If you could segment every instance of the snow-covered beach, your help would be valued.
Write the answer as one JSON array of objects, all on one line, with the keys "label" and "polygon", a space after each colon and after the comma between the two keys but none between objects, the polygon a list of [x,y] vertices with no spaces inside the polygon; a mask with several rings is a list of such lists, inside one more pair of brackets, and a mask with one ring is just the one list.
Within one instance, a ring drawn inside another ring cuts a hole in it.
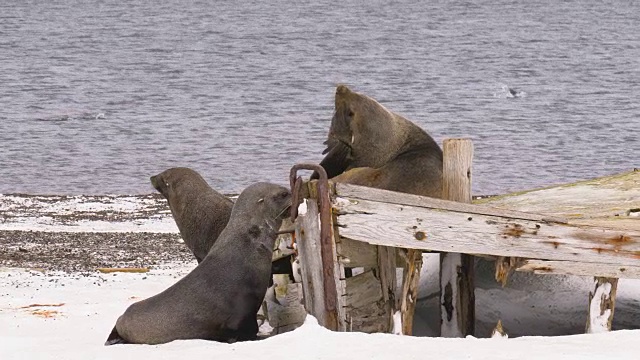
[{"label": "snow-covered beach", "polygon": [[[476,294],[477,315],[476,338],[456,339],[382,334],[334,333],[319,327],[310,316],[303,326],[291,332],[250,343],[223,344],[205,341],[179,341],[157,346],[122,345],[105,347],[104,342],[119,315],[132,303],[162,291],[197,265],[180,240],[166,203],[156,196],[45,197],[20,195],[2,195],[0,201],[0,303],[0,359],[107,359],[118,357],[151,356],[170,359],[188,356],[223,356],[230,359],[295,357],[338,359],[402,358],[481,359],[543,358],[564,359],[636,359],[640,355],[639,330],[624,330],[603,334],[560,336],[531,336],[544,335],[578,334],[583,331],[587,316],[587,295],[594,282],[590,278],[515,273],[505,289],[493,281],[490,266],[479,264]],[[415,329],[416,334],[434,336],[437,328],[437,262],[433,256],[426,258],[420,290]],[[621,279],[619,285],[614,329],[640,328],[640,286],[637,281]],[[529,335],[511,339],[485,339],[499,318],[511,336]],[[101,267],[138,267],[150,269],[144,273],[101,273],[95,270]]]},{"label": "snow-covered beach", "polygon": [[4,268],[0,273],[1,284],[0,329],[0,358],[5,359],[103,359],[145,357],[169,359],[181,359],[187,357],[223,357],[227,359],[245,359],[249,358],[276,359],[291,356],[303,359],[382,359],[397,358],[420,359],[427,357],[442,359],[637,359],[640,352],[640,344],[637,340],[640,330],[615,331],[610,333],[549,337],[524,337],[512,339],[452,339],[402,336],[385,334],[337,333],[320,328],[310,316],[303,326],[293,331],[256,342],[225,344],[206,341],[177,341],[159,346],[133,345],[103,346],[104,342],[116,319],[129,304],[161,291],[190,270],[190,266],[175,264],[159,267],[145,274],[94,274],[87,276],[53,272],[45,274],[38,272]]}]

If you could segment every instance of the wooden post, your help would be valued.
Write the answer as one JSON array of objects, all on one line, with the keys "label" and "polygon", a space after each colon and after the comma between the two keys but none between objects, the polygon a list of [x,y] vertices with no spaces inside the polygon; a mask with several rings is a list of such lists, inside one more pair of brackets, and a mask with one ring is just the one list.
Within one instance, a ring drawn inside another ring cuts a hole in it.
[{"label": "wooden post", "polygon": [[394,247],[378,246],[378,271],[382,292],[382,299],[384,302],[384,306],[386,319],[386,323],[383,328],[388,332],[392,331],[394,322],[393,317],[395,311],[396,297],[396,288],[397,284],[396,273],[396,250]]},{"label": "wooden post", "polygon": [[586,333],[595,333],[611,331],[615,305],[615,300],[616,296],[618,279],[616,278],[595,277],[595,290],[589,294],[589,315],[586,327]]},{"label": "wooden post", "polygon": [[402,335],[412,335],[413,321],[417,300],[417,296],[421,269],[422,267],[422,252],[419,250],[411,249],[407,249],[405,262],[403,272],[403,278],[402,289],[399,307],[401,312],[402,330]]},{"label": "wooden post", "polygon": [[327,322],[324,305],[323,278],[321,259],[320,240],[320,230],[318,218],[318,207],[315,201],[310,201],[306,199],[302,201],[306,209],[306,213],[300,212],[296,220],[296,234],[297,244],[300,261],[304,301],[306,311],[310,314],[317,318],[319,324],[325,327]]},{"label": "wooden post", "polygon": [[[475,308],[474,287],[474,264],[473,257],[469,255],[452,253],[442,253],[440,261],[441,311],[441,337],[463,337],[474,333]],[[471,203],[471,188],[473,145],[471,139],[446,139],[443,145],[443,199],[467,203]]]}]

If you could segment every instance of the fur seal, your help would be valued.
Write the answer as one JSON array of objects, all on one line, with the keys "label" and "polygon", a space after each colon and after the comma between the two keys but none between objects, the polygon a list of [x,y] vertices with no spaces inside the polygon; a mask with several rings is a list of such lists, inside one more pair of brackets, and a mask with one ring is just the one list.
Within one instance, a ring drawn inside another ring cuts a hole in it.
[{"label": "fur seal", "polygon": [[192,252],[199,263],[204,259],[212,246],[228,222],[234,204],[230,199],[211,188],[203,178],[194,170],[183,167],[176,167],[164,171],[159,174],[150,177],[151,185],[166,198],[181,235],[186,245]]},{"label": "fur seal", "polygon": [[[439,198],[442,197],[442,150],[432,137],[419,127],[405,118],[388,110],[372,98],[352,91],[346,85],[339,85],[336,90],[335,99],[335,111],[332,119],[325,150],[326,157],[319,163],[327,172],[329,178],[336,182],[343,182],[395,191]],[[311,178],[318,178],[315,172]]]},{"label": "fur seal", "polygon": [[288,189],[271,183],[255,183],[242,192],[234,205],[230,220],[204,260],[191,272],[168,289],[152,297],[133,304],[118,319],[105,345],[128,343],[161,344],[178,339],[201,339],[230,342],[256,339],[258,328],[256,315],[262,303],[269,281],[273,249],[278,230],[291,204],[291,195]]}]

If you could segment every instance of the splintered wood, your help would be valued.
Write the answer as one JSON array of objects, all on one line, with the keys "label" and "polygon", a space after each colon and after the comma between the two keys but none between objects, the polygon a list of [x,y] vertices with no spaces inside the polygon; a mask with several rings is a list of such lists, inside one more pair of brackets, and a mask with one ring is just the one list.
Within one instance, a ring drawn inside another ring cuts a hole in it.
[{"label": "splintered wood", "polygon": [[614,313],[618,279],[595,277],[595,290],[589,294],[589,304],[588,319],[586,327],[586,333],[596,333],[610,331],[611,329]]},{"label": "splintered wood", "polygon": [[[400,306],[402,326],[402,335],[411,335],[413,331],[413,320],[417,299],[421,268],[422,268],[422,252],[414,249],[408,249],[406,252],[405,262],[403,265],[403,277],[402,290],[400,296]],[[399,251],[406,251],[403,249],[399,249]]]}]

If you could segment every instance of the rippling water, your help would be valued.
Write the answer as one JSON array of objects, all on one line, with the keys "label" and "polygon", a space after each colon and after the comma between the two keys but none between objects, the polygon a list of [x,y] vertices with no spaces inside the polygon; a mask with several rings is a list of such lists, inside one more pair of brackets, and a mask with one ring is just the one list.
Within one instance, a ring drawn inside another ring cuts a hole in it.
[{"label": "rippling water", "polygon": [[[162,0],[154,1],[7,1],[0,2],[0,192],[83,194],[152,192],[148,177],[171,166],[188,166],[200,171],[213,187],[224,192],[238,192],[252,182],[265,180],[286,184],[289,167],[301,161],[319,162],[332,113],[335,84],[343,83],[380,101],[390,109],[416,122],[440,141],[448,137],[470,137],[475,141],[474,193],[500,193],[592,177],[640,167],[640,3],[592,1],[480,1],[466,2],[401,0],[393,2],[371,1],[314,2],[284,1],[246,1],[242,2]],[[506,86],[525,93],[522,97],[507,98]]]}]

